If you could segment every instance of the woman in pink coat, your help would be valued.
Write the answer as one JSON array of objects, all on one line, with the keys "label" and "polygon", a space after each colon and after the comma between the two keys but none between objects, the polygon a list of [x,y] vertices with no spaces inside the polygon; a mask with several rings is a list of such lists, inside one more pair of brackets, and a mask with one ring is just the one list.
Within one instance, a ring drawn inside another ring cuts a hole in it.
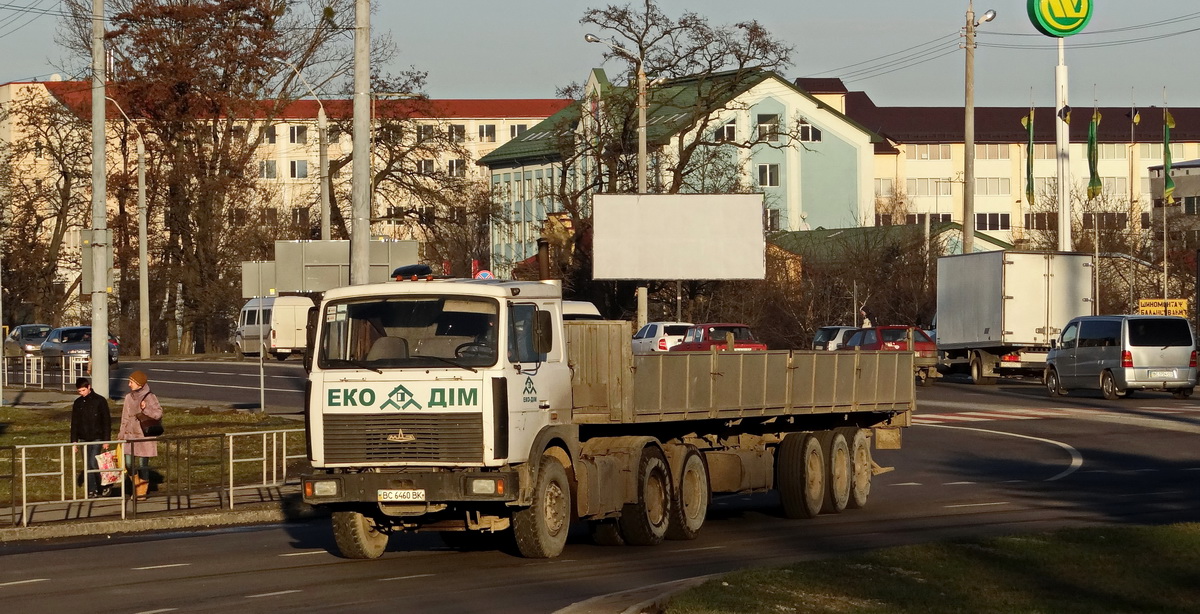
[{"label": "woman in pink coat", "polygon": [[130,474],[138,499],[145,499],[149,486],[149,470],[147,458],[157,456],[157,442],[152,438],[147,439],[143,432],[139,415],[159,420],[163,417],[163,410],[156,396],[150,390],[146,374],[141,371],[135,371],[130,375],[128,383],[130,390],[124,400],[118,438],[132,442],[126,444],[126,467]]}]

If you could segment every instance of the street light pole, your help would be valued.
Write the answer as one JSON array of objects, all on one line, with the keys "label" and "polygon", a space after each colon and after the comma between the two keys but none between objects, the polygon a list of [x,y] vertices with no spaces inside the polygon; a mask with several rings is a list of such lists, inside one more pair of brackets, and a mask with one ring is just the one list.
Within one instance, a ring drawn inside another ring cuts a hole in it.
[{"label": "street light pole", "polygon": [[974,172],[975,154],[974,87],[974,56],[976,27],[980,24],[994,19],[996,14],[994,10],[987,10],[977,22],[973,8],[973,2],[969,2],[966,14],[965,31],[965,94],[964,117],[964,195],[962,252],[973,253],[973,239],[975,231],[975,214],[974,210],[975,178]]},{"label": "street light pole", "polygon": [[635,62],[637,69],[636,81],[637,89],[638,124],[637,193],[644,195],[647,191],[647,104],[646,97],[647,83],[644,68],[644,58],[640,56],[636,57],[624,48],[591,34],[586,34],[584,38],[588,43],[601,43],[606,45],[616,53],[625,57]]},{"label": "street light pole", "polygon": [[371,231],[369,219],[371,206],[370,146],[370,0],[356,0],[354,45],[352,191],[352,222],[350,242],[350,285],[360,285],[368,283],[370,270],[369,253]]},{"label": "street light pole", "polygon": [[105,148],[106,144],[105,119],[106,56],[104,46],[104,0],[93,0],[91,43],[92,61],[91,100],[92,122],[92,194],[91,198],[92,236],[92,266],[90,296],[91,304],[91,370],[93,390],[107,399],[110,391],[108,354],[109,350],[108,291],[109,275],[107,255],[111,253],[107,220]]},{"label": "street light pole", "polygon": [[318,104],[317,126],[318,130],[319,164],[321,215],[321,229],[320,240],[325,241],[330,240],[331,212],[330,187],[328,152],[328,133],[327,116],[321,100],[315,90],[294,64],[278,57],[277,61],[289,67],[309,91]]},{"label": "street light pole", "polygon": [[118,110],[137,135],[138,177],[138,192],[137,201],[138,223],[139,319],[139,356],[143,359],[150,357],[148,269],[147,254],[147,218],[146,195],[145,154],[144,136],[114,98],[106,97]]}]

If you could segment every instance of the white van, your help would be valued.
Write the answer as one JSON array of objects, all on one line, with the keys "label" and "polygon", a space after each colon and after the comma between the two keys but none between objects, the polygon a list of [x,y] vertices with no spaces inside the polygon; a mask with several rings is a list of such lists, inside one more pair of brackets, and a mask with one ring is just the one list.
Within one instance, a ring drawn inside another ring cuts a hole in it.
[{"label": "white van", "polygon": [[1051,396],[1059,396],[1072,389],[1099,389],[1106,399],[1115,399],[1129,395],[1135,390],[1166,390],[1181,400],[1190,397],[1197,383],[1197,351],[1194,337],[1187,319],[1174,316],[1122,315],[1076,317],[1067,323],[1058,339],[1052,339],[1043,382]]},{"label": "white van", "polygon": [[593,303],[585,301],[574,301],[562,300],[563,310],[563,320],[567,321],[578,320],[602,320],[604,319],[597,308]]},{"label": "white van", "polygon": [[249,300],[240,311],[237,328],[234,337],[234,349],[239,356],[257,356],[259,352],[261,335],[266,334],[266,351],[279,360],[285,360],[293,353],[303,353],[306,343],[306,331],[308,314],[314,305],[311,299],[301,296],[283,296]]}]

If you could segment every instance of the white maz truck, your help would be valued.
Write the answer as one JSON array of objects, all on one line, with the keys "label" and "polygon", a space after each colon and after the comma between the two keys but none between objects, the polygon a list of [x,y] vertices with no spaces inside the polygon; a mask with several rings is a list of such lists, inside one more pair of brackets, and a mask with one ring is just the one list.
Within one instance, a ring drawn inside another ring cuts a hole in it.
[{"label": "white maz truck", "polygon": [[1090,254],[1070,252],[989,251],[938,258],[936,343],[947,370],[967,372],[974,384],[992,384],[1001,375],[1042,376],[1051,342],[1071,318],[1094,313],[1093,288],[1094,258]]},{"label": "white maz truck", "polygon": [[713,351],[633,356],[628,321],[565,321],[558,282],[428,279],[346,287],[328,291],[315,314],[306,415],[312,473],[302,478],[305,502],[330,508],[335,541],[344,557],[373,558],[382,555],[393,532],[439,530],[451,545],[484,534],[510,531],[522,556],[544,559],[561,554],[573,519],[586,520],[597,543],[649,545],[668,539],[692,539],[700,532],[712,494],[778,489],[786,516],[805,517],[866,505],[873,474],[883,470],[872,461],[871,448],[898,448],[914,407],[913,356],[903,352]]}]

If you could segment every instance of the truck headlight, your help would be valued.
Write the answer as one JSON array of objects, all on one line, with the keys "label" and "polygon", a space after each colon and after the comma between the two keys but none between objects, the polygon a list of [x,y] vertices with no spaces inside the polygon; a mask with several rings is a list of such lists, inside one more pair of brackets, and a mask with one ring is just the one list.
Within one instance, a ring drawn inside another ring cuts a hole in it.
[{"label": "truck headlight", "polygon": [[321,480],[319,481],[307,481],[304,483],[305,497],[332,497],[338,494],[338,480]]},{"label": "truck headlight", "polygon": [[504,494],[504,479],[482,478],[470,479],[470,490],[471,494],[482,495],[488,495],[495,494],[500,495]]}]

